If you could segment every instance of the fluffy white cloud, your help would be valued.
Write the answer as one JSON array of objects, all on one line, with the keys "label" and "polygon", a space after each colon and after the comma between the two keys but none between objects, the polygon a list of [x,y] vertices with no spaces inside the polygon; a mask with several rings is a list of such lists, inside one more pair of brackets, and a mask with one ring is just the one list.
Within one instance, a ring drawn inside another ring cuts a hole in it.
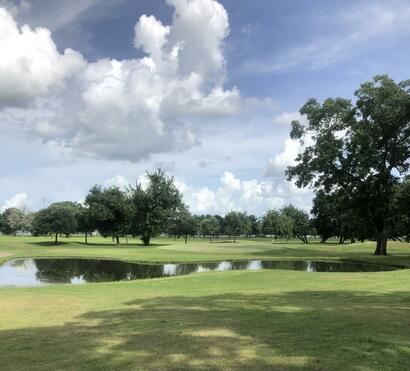
[{"label": "fluffy white cloud", "polygon": [[269,159],[267,167],[265,171],[265,176],[284,176],[285,171],[287,167],[293,165],[297,156],[303,147],[298,140],[294,140],[288,137],[285,141],[283,151],[273,157],[273,158]]},{"label": "fluffy white cloud", "polygon": [[296,120],[301,122],[302,123],[306,123],[306,119],[298,112],[282,112],[282,113],[274,117],[273,122],[276,125],[286,125],[290,126],[291,122]]},{"label": "fluffy white cloud", "polygon": [[105,186],[110,187],[117,187],[123,190],[127,189],[129,187],[130,183],[124,176],[120,175],[117,174],[111,178],[106,180],[104,183]]},{"label": "fluffy white cloud", "polygon": [[206,213],[215,213],[224,214],[232,210],[246,211],[251,214],[259,215],[272,208],[279,208],[291,203],[298,207],[310,210],[312,194],[310,190],[302,189],[297,188],[293,183],[284,181],[259,180],[255,179],[247,180],[242,180],[237,178],[230,172],[226,171],[220,179],[220,185],[214,190],[207,187],[192,187],[183,182],[178,182],[178,187],[184,195],[184,199],[192,212],[197,214]]},{"label": "fluffy white cloud", "polygon": [[78,72],[83,67],[85,62],[80,54],[70,49],[66,49],[63,54],[59,53],[49,31],[43,28],[31,29],[27,24],[19,28],[12,16],[5,8],[0,8],[0,94],[0,108],[8,106],[24,106],[31,102],[37,97],[46,95],[63,86],[66,79]]},{"label": "fluffy white cloud", "polygon": [[[8,23],[0,27],[0,39],[13,44],[12,52],[7,54],[6,62],[0,60],[0,76],[5,82],[3,96],[0,90],[0,105],[9,106],[30,102],[37,96],[50,95],[37,101],[35,108],[18,113],[22,121],[30,124],[31,132],[48,141],[59,143],[80,153],[108,159],[118,159],[136,162],[152,154],[184,150],[198,143],[197,131],[215,117],[238,114],[246,107],[254,107],[258,104],[271,107],[273,102],[251,98],[243,99],[238,88],[225,89],[226,72],[223,51],[223,42],[229,31],[228,16],[223,6],[215,0],[167,0],[174,9],[173,23],[165,26],[153,16],[142,15],[135,26],[134,46],[143,50],[146,54],[144,58],[125,60],[103,59],[87,64],[78,53],[67,49],[63,55],[58,54],[49,32],[45,29],[32,30],[26,25],[19,30],[11,15],[3,9],[2,14]],[[69,85],[57,94],[53,89],[63,86],[64,82]],[[74,74],[68,83],[67,78]]]},{"label": "fluffy white cloud", "polygon": [[31,202],[28,197],[27,193],[22,192],[24,193],[20,193],[16,194],[9,199],[5,201],[3,205],[0,206],[0,211],[2,212],[7,209],[10,208],[17,208],[26,211],[30,208]]}]

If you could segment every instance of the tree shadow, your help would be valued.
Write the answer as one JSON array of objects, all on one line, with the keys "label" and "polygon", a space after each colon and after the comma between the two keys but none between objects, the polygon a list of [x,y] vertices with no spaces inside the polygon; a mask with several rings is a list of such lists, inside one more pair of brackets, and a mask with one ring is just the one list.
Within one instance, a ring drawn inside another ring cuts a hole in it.
[{"label": "tree shadow", "polygon": [[114,310],[87,312],[66,325],[0,331],[0,353],[2,357],[0,368],[11,369],[154,369],[158,370],[205,369],[219,370],[232,369],[261,370],[310,370],[407,369],[410,352],[409,330],[410,326],[410,292],[399,292],[382,295],[366,292],[314,291],[301,291],[276,294],[232,294],[194,297],[159,297],[145,300],[139,299],[128,302]]},{"label": "tree shadow", "polygon": [[[44,247],[57,247],[71,244],[74,242],[68,241],[58,241],[58,243],[56,245],[53,239],[49,241],[31,241],[27,242],[27,244]],[[77,243],[76,241],[75,243]]]},{"label": "tree shadow", "polygon": [[26,243],[37,246],[48,247],[53,247],[66,246],[68,245],[75,248],[77,244],[82,247],[96,247],[119,248],[126,248],[135,247],[147,249],[151,248],[168,246],[172,245],[169,243],[153,243],[148,246],[144,246],[142,242],[140,243],[122,243],[118,245],[114,242],[110,243],[111,242],[88,242],[87,244],[83,241],[74,240],[72,241],[58,241],[57,246],[53,241],[31,241]]}]

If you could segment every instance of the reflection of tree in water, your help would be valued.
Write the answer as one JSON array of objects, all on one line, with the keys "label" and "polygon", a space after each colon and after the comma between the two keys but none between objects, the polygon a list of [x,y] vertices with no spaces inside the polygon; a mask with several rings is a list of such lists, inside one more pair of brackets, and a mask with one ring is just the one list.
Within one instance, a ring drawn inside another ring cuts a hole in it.
[{"label": "reflection of tree in water", "polygon": [[34,263],[32,259],[15,259],[17,260],[13,260],[8,263],[10,266],[18,271],[22,272],[26,272],[35,269],[35,267]]},{"label": "reflection of tree in water", "polygon": [[77,277],[81,277],[87,282],[104,282],[159,277],[163,276],[162,271],[162,265],[145,265],[128,263],[117,261],[78,259],[37,259],[35,262],[37,268],[36,277],[39,281],[50,283],[70,283],[73,278]]},{"label": "reflection of tree in water", "polygon": [[[176,275],[186,275],[194,272],[220,270],[267,269],[280,269],[295,270],[315,272],[347,272],[364,271],[391,270],[391,267],[378,266],[345,262],[296,261],[251,261],[207,263],[166,264],[162,265],[129,263],[118,261],[81,259],[33,259],[37,269],[36,276],[37,280],[48,283],[70,283],[73,278],[81,278],[88,282],[103,282],[129,280],[155,278]],[[16,261],[16,265],[22,269],[25,267],[24,261]]]},{"label": "reflection of tree in water", "polygon": [[37,269],[36,276],[37,280],[48,283],[70,283],[72,278],[73,278],[79,275],[74,273],[76,272],[75,261],[70,259],[36,259],[34,261]]}]

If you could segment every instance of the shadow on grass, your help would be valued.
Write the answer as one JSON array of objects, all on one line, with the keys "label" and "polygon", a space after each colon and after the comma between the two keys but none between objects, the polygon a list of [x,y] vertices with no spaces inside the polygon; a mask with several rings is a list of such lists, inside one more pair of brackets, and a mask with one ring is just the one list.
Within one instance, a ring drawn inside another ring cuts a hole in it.
[{"label": "shadow on grass", "polygon": [[409,330],[410,326],[410,292],[399,292],[392,294],[380,295],[364,292],[326,292],[304,291],[270,295],[253,295],[233,294],[196,297],[163,297],[129,302],[115,310],[89,312],[64,325],[47,327],[0,331],[0,353],[2,357],[0,369],[163,369],[177,370],[198,368],[218,370],[233,369],[262,370],[328,370],[377,369],[390,370],[407,369],[410,352]]},{"label": "shadow on grass", "polygon": [[71,240],[66,240],[64,241],[58,241],[58,244],[55,244],[54,241],[34,241],[28,242],[28,244],[45,247],[58,247],[70,245],[70,247],[76,247],[76,245],[80,245],[82,247],[94,247],[125,248],[130,247],[147,248],[151,248],[167,246],[172,245],[169,243],[153,243],[148,246],[144,246],[143,243],[122,243],[118,245],[114,242],[113,243],[109,242],[88,242],[87,244],[83,241]]},{"label": "shadow on grass", "polygon": [[[28,244],[37,246],[46,247],[57,247],[66,245],[71,244],[73,243],[72,241],[58,241],[58,243],[56,245],[53,239],[49,241],[33,241],[27,242]],[[77,241],[74,241],[75,244]]]}]

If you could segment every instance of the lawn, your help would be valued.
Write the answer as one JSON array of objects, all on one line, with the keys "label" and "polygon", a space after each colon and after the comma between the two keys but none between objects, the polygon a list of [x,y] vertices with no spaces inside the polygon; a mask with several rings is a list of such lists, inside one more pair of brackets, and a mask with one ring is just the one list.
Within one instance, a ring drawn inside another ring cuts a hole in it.
[{"label": "lawn", "polygon": [[[228,369],[339,370],[408,370],[410,355],[410,270],[370,273],[313,273],[279,270],[217,272],[141,281],[91,284],[78,286],[60,285],[35,288],[0,288],[0,369],[10,370],[75,369],[179,369],[205,368],[219,370]],[[154,246],[146,248],[135,244],[116,246],[106,239],[92,238],[90,246],[85,246],[80,238],[63,239],[63,243],[55,247],[45,238],[0,237],[0,255],[11,252],[15,257],[42,256],[98,257],[131,261],[171,262],[234,259],[299,259],[303,258],[366,261],[410,266],[410,244],[390,243],[388,257],[372,257],[374,244],[328,245],[310,244],[306,246],[296,243],[242,240],[237,243],[193,241],[187,245],[171,240],[156,240]]]}]

